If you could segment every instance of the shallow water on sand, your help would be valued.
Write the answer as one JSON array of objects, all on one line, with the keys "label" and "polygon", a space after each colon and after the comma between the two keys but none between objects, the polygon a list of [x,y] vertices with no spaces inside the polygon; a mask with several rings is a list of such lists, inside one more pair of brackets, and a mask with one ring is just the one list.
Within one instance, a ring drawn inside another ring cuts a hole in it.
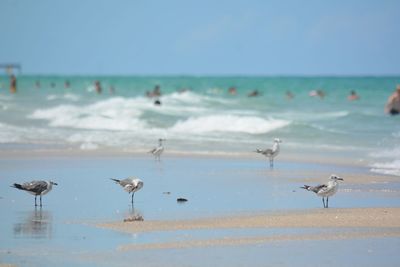
[{"label": "shallow water on sand", "polygon": [[[133,215],[140,215],[146,220],[161,220],[190,219],[250,213],[298,210],[321,208],[322,204],[319,198],[299,188],[308,177],[319,178],[319,182],[325,182],[331,173],[350,173],[360,175],[368,173],[368,169],[360,167],[341,167],[330,165],[277,162],[274,170],[270,170],[264,160],[212,158],[166,158],[157,163],[151,158],[131,157],[111,158],[61,158],[0,160],[0,209],[2,213],[0,224],[0,261],[25,266],[91,266],[106,265],[122,266],[129,265],[133,256],[140,265],[165,265],[163,260],[168,260],[171,266],[181,265],[180,260],[191,266],[218,265],[240,266],[244,264],[263,265],[267,262],[273,264],[293,265],[292,259],[286,259],[282,251],[285,246],[293,247],[293,251],[309,254],[300,242],[288,242],[275,245],[270,244],[194,249],[185,249],[180,256],[173,256],[172,249],[136,252],[128,254],[116,251],[117,247],[124,244],[174,241],[193,238],[218,238],[226,235],[233,236],[298,232],[308,232],[304,229],[284,230],[257,229],[242,231],[219,230],[183,231],[156,233],[126,234],[94,227],[94,223],[120,221]],[[342,184],[339,193],[329,201],[332,208],[359,207],[400,207],[398,195],[400,184],[392,182],[367,185]],[[28,181],[35,179],[49,179],[58,183],[49,194],[43,197],[43,208],[34,208],[34,196],[9,187],[12,183]],[[134,207],[130,206],[130,196],[108,178],[124,178],[135,175],[144,181],[144,188],[136,193]],[[375,240],[365,243],[357,240],[344,242],[349,246],[357,245],[366,250],[370,249],[380,256],[391,255],[392,251],[383,249],[382,243],[387,241],[399,249],[399,239]],[[320,241],[307,241],[307,246],[320,252],[324,249],[332,249],[335,241],[316,246]],[[270,259],[261,258],[263,248],[273,251]],[[199,261],[201,251],[211,254],[207,262]],[[237,262],[232,262],[239,257],[241,247],[249,251]],[[180,205],[175,201],[179,197],[188,198],[188,202]],[[309,262],[303,257],[299,265],[308,266]],[[334,262],[334,256],[324,260]],[[393,263],[387,258],[387,267]],[[309,173],[307,177],[298,173]],[[222,257],[226,255],[237,255],[233,257]],[[342,266],[348,263],[340,262]]]}]

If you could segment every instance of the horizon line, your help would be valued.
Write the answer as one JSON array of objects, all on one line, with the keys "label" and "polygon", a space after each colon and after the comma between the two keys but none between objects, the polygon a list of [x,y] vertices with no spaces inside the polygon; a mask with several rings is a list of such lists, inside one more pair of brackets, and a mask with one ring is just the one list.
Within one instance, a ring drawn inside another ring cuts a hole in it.
[{"label": "horizon line", "polygon": [[[356,78],[369,77],[400,77],[400,73],[396,74],[356,74],[159,74],[155,73],[151,74],[138,74],[140,73],[132,74],[71,74],[49,73],[23,73],[21,72],[16,75],[19,76],[31,76],[54,77],[58,76],[63,77],[167,77],[184,77],[203,78],[207,77],[211,78],[215,77],[229,77],[252,78],[263,77],[280,78],[278,77],[287,78],[304,77],[315,78],[319,77],[324,78],[339,78],[352,77]],[[6,73],[1,73],[0,76],[10,76]]]}]

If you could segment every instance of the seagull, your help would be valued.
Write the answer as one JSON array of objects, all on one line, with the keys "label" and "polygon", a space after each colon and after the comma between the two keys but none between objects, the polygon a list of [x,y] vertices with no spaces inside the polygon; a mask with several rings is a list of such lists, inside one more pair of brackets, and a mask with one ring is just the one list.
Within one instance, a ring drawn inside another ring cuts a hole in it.
[{"label": "seagull", "polygon": [[141,189],[143,186],[143,181],[137,178],[131,177],[129,178],[128,178],[121,180],[111,178],[111,179],[123,187],[125,191],[129,192],[127,193],[132,193],[132,204],[133,206],[134,193]]},{"label": "seagull", "polygon": [[26,182],[22,184],[14,183],[11,187],[17,188],[17,189],[26,191],[31,194],[36,196],[35,197],[35,206],[37,206],[37,196],[40,196],[40,207],[42,207],[42,195],[44,195],[51,191],[53,185],[57,185],[58,184],[52,181],[32,181],[30,182]]},{"label": "seagull", "polygon": [[148,153],[152,153],[159,162],[160,158],[160,157],[164,150],[164,148],[162,144],[162,141],[166,141],[166,139],[160,139],[158,140],[159,142],[158,146],[154,148]]},{"label": "seagull", "polygon": [[[339,180],[343,181],[343,178],[339,177],[336,175],[332,174],[329,181],[325,184],[315,186],[311,186],[305,185],[301,188],[308,190],[306,191],[311,191],[315,193],[322,198],[324,208],[328,208],[328,201],[329,197],[334,195],[337,191],[339,185],[337,181]],[[326,198],[326,204],[325,201],[325,196]]]},{"label": "seagull", "polygon": [[275,157],[279,154],[280,150],[280,148],[279,143],[283,142],[278,138],[274,138],[274,143],[271,149],[270,148],[262,150],[263,149],[256,149],[255,153],[256,152],[262,154],[269,158],[270,163],[270,167],[273,168],[273,162]]}]

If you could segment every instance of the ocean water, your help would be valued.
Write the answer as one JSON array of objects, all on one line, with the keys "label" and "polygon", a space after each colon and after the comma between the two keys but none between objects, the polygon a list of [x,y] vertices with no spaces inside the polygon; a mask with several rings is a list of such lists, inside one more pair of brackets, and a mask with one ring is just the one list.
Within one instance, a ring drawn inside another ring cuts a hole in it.
[{"label": "ocean water", "polygon": [[[400,81],[400,77],[99,77],[25,76],[18,77],[18,92],[10,95],[8,88],[8,77],[0,75],[0,150],[43,150],[50,149],[95,150],[110,149],[120,151],[143,153],[155,146],[158,138],[166,138],[166,150],[180,152],[237,154],[249,153],[257,148],[270,147],[275,136],[283,139],[282,152],[308,153],[325,153],[365,163],[374,172],[400,176],[400,116],[389,116],[384,113],[384,106],[387,99]],[[156,84],[160,86],[162,95],[158,99],[162,105],[154,105],[155,98],[146,97],[146,91],[152,91]],[[325,92],[325,98],[309,96],[310,91],[319,89]],[[348,101],[347,97],[352,89],[360,95],[360,100]],[[102,94],[96,93],[94,80],[101,81]],[[247,97],[255,89],[261,94],[256,97]],[[235,96],[227,91],[231,86],[237,89]],[[291,100],[285,96],[288,90],[295,96]],[[71,84],[65,88],[65,81]]]}]

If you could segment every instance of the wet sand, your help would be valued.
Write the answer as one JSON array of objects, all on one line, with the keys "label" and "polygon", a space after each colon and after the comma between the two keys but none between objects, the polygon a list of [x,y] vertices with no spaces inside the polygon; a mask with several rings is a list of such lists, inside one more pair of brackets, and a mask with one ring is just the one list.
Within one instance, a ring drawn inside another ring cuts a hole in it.
[{"label": "wet sand", "polygon": [[120,222],[97,224],[98,227],[112,229],[118,231],[129,233],[135,233],[169,231],[231,229],[238,228],[242,229],[279,228],[352,228],[355,230],[336,233],[312,233],[306,234],[302,233],[294,235],[280,235],[249,237],[245,237],[239,238],[227,236],[221,239],[191,240],[187,241],[144,244],[135,244],[123,245],[119,247],[120,250],[139,249],[153,249],[186,248],[209,246],[243,245],[250,244],[280,241],[317,240],[335,240],[361,238],[369,238],[400,237],[400,208],[351,208],[349,209],[326,209],[306,211],[297,211],[281,213],[274,213],[223,217],[192,220],[156,221],[126,222]]},{"label": "wet sand", "polygon": [[250,215],[222,217],[190,220],[151,221],[118,222],[97,224],[98,227],[107,228],[123,232],[134,233],[161,231],[192,230],[209,229],[244,228],[277,228],[282,227],[286,228],[321,227],[359,227],[382,228],[400,228],[400,208],[350,208],[348,209],[327,209],[278,213],[273,213],[258,215]]},{"label": "wet sand", "polygon": [[333,240],[360,239],[382,238],[393,237],[400,238],[400,229],[392,229],[394,230],[378,231],[373,231],[369,230],[363,231],[339,233],[315,233],[309,234],[287,235],[275,235],[252,237],[244,237],[238,238],[229,236],[218,239],[196,240],[157,243],[139,244],[128,244],[119,246],[117,250],[121,251],[155,249],[182,249],[219,246],[237,246],[252,245],[273,242],[308,241]]}]

